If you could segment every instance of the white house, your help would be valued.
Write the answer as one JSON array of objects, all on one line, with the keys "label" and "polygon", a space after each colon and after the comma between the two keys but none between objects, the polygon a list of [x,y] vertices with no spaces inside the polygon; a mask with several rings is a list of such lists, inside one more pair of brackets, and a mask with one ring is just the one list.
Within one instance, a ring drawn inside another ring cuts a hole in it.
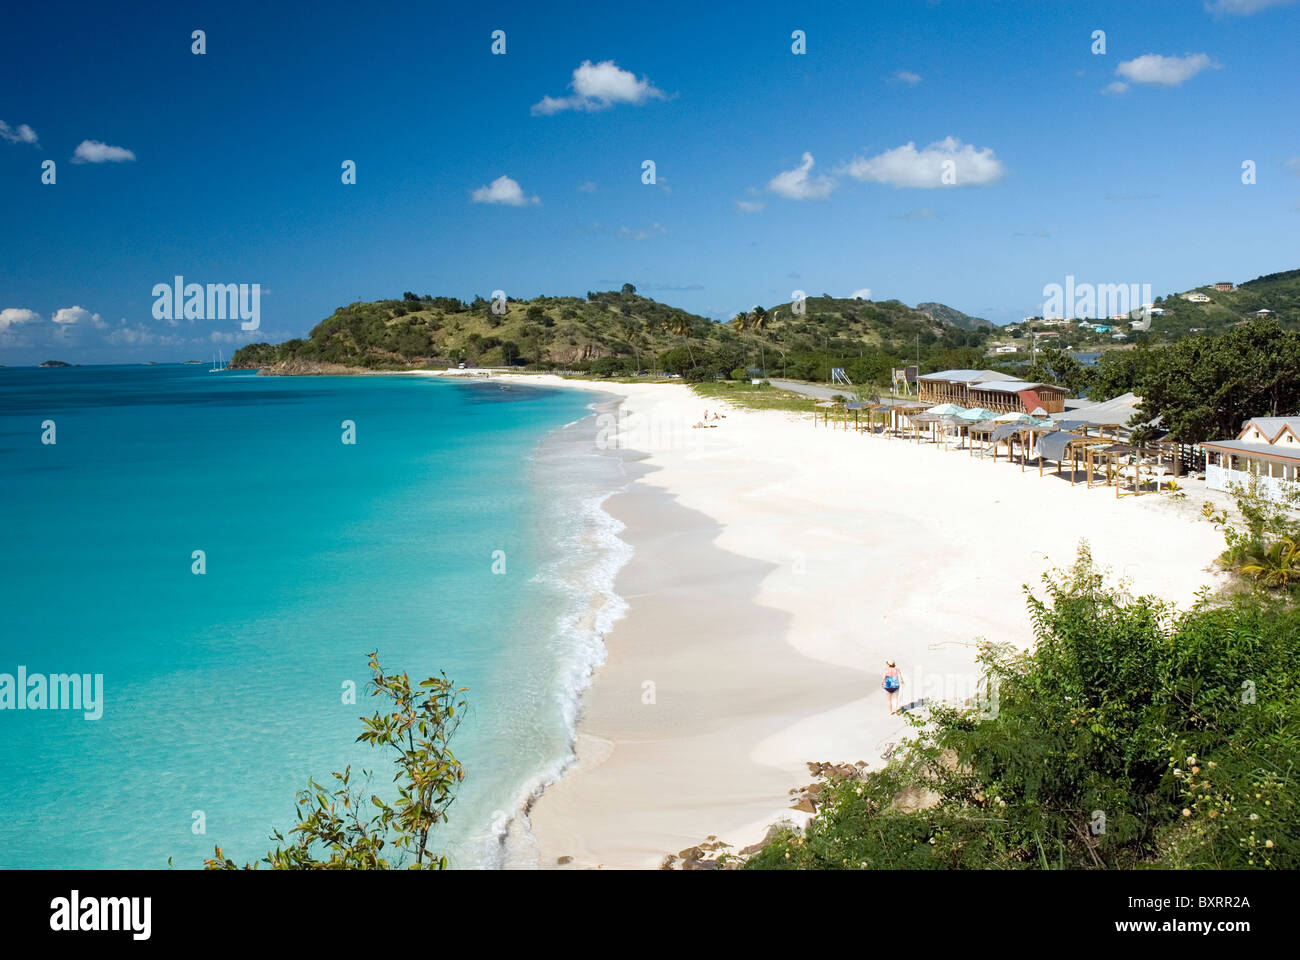
[{"label": "white house", "polygon": [[1206,295],[1197,291],[1196,293],[1184,294],[1181,298],[1189,302],[1200,303],[1210,302],[1210,298]]},{"label": "white house", "polygon": [[1275,496],[1284,483],[1293,483],[1300,478],[1300,416],[1285,417],[1259,417],[1248,420],[1239,435],[1234,439],[1200,444],[1207,454],[1206,482],[1209,489],[1226,490],[1230,483],[1244,483],[1252,476],[1260,477],[1261,487]]}]

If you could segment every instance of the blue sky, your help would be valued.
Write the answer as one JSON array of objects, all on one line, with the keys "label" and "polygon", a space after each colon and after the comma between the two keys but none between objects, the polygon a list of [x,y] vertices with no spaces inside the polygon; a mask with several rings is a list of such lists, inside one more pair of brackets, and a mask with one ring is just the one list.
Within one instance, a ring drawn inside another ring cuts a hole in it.
[{"label": "blue sky", "polygon": [[[943,302],[1002,323],[1040,310],[1046,283],[1149,283],[1158,294],[1300,266],[1299,4],[1282,0],[1154,0],[1108,3],[904,1],[884,4],[491,4],[453,15],[426,4],[219,4],[130,10],[57,3],[10,5],[0,68],[0,364],[205,359],[251,340],[298,337],[343,303],[415,292],[439,295],[577,295],[634,282],[642,293],[716,318],[790,299],[793,291]],[[261,329],[246,334],[235,320],[155,320],[152,287],[181,274],[191,283],[261,283]],[[491,54],[493,30],[506,31],[506,55]],[[191,53],[193,29],[206,31],[206,54]],[[342,161],[356,162],[357,184],[341,183]],[[957,184],[939,183],[944,160],[952,160]],[[657,183],[642,183],[642,161],[654,160]],[[806,54],[792,53],[792,31],[805,31]],[[1093,30],[1105,30],[1106,53],[1093,54]],[[1242,161],[1255,163],[1255,184],[1242,184]],[[55,184],[40,182],[45,160],[55,161]]]}]

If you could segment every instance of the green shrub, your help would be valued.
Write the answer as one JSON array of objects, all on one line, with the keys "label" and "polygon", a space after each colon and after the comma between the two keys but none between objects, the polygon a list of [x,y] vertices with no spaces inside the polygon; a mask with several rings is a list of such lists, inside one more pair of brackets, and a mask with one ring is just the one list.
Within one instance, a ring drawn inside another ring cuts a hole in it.
[{"label": "green shrub", "polygon": [[[986,643],[978,656],[985,683],[994,696],[975,706],[932,708],[928,726],[915,719],[917,732],[880,771],[831,784],[806,831],[783,833],[747,863],[750,868],[1099,868],[1168,867],[1293,869],[1300,865],[1300,813],[1296,806],[1295,758],[1300,755],[1300,612],[1255,594],[1215,607],[1204,601],[1183,614],[1154,597],[1132,597],[1105,582],[1084,545],[1072,570],[1045,579],[1046,597],[1028,597],[1037,643],[1031,652]],[[910,813],[897,802],[908,794],[931,800]]]},{"label": "green shrub", "polygon": [[[309,778],[307,787],[294,797],[298,821],[287,837],[277,829],[272,835],[278,845],[260,861],[275,870],[387,869],[405,866],[414,869],[446,869],[448,859],[429,850],[430,832],[445,820],[466,774],[449,747],[466,712],[465,687],[456,687],[443,673],[412,686],[408,674],[385,675],[375,651],[369,654],[371,695],[384,698],[383,709],[362,720],[365,728],[356,740],[389,751],[395,768],[396,797],[391,803],[353,783],[350,768],[333,773],[334,790]],[[240,869],[218,846],[204,865],[207,870]]]}]

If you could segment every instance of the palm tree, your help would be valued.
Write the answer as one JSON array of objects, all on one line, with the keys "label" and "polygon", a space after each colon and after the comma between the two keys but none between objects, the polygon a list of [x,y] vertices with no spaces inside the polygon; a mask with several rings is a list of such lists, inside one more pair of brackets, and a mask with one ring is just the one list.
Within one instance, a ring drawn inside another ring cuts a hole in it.
[{"label": "palm tree", "polygon": [[687,350],[692,368],[694,368],[693,352],[690,347],[689,338],[693,330],[690,320],[683,314],[676,314],[667,322],[666,326],[670,333],[683,338],[683,343]]},{"label": "palm tree", "polygon": [[768,316],[766,311],[760,306],[756,305],[751,312],[751,319],[753,328],[757,331],[761,331],[767,322]]},{"label": "palm tree", "polygon": [[743,332],[748,329],[750,317],[748,313],[742,311],[736,314],[732,321],[732,325],[735,330],[739,332]]}]

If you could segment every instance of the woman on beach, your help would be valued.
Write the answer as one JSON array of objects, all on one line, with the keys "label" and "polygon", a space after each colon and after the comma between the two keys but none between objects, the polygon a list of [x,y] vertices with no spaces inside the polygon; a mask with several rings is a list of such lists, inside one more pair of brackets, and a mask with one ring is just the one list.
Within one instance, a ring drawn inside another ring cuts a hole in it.
[{"label": "woman on beach", "polygon": [[886,691],[890,716],[897,712],[897,697],[902,685],[901,675],[894,661],[887,661],[887,666],[881,687]]}]

